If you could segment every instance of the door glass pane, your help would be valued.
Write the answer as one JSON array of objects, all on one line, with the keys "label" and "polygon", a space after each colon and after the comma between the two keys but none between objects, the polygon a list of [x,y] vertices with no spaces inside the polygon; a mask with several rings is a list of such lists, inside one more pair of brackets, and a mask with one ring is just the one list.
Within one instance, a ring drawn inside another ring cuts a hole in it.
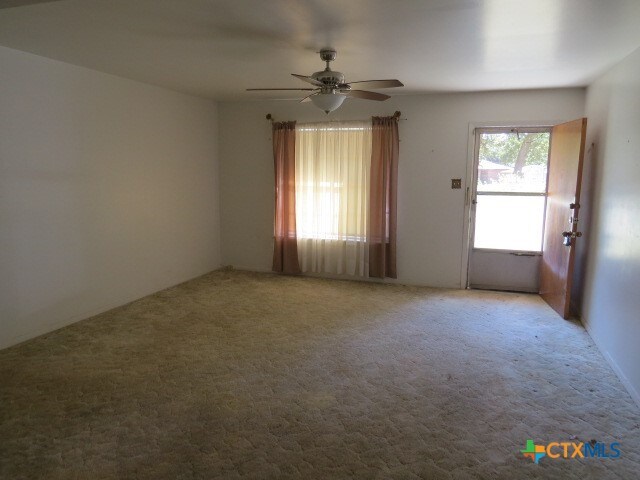
[{"label": "door glass pane", "polygon": [[542,241],[545,196],[519,196],[479,195],[477,199],[474,244],[474,248],[532,251],[541,251]]},{"label": "door glass pane", "polygon": [[529,192],[542,193],[546,191],[547,168],[550,132],[534,133],[480,133],[479,158],[477,192]]}]

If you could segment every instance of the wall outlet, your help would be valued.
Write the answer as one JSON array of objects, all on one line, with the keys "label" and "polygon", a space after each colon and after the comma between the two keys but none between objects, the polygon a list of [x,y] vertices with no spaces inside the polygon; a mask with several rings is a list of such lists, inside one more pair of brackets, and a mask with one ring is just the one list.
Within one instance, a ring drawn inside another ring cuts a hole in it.
[{"label": "wall outlet", "polygon": [[451,179],[451,188],[454,189],[461,189],[461,179]]}]

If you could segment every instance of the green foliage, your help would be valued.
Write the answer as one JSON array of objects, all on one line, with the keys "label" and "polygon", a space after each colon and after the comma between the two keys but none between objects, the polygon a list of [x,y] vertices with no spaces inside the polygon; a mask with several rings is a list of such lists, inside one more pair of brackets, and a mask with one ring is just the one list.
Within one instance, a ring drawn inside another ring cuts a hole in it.
[{"label": "green foliage", "polygon": [[525,138],[530,137],[532,145],[524,165],[545,165],[548,159],[549,143],[549,133],[520,133],[519,136],[515,133],[508,133],[491,134],[485,133],[481,135],[480,152],[480,160],[484,160],[508,166],[513,167]]}]

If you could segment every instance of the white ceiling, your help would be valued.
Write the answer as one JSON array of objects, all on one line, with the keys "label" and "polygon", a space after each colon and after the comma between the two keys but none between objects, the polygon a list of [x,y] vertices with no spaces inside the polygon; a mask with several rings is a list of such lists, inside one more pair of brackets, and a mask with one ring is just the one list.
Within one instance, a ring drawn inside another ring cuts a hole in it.
[{"label": "white ceiling", "polygon": [[316,52],[325,45],[338,49],[338,57],[331,67],[345,73],[348,81],[397,77],[407,87],[385,92],[400,94],[435,91],[470,91],[582,86],[640,46],[640,0],[107,0],[62,0],[46,2],[34,0],[0,0],[0,45],[185,92],[221,100],[290,97],[297,94],[244,92],[249,87],[307,87],[289,73],[309,74],[324,67]]}]

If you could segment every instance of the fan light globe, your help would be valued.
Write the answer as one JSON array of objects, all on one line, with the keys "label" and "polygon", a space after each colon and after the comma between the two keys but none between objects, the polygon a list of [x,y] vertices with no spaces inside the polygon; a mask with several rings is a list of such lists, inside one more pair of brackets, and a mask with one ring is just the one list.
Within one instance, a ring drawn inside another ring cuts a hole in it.
[{"label": "fan light globe", "polygon": [[344,100],[345,100],[346,96],[341,94],[335,93],[319,93],[321,94],[314,95],[310,97],[315,106],[326,112],[327,114],[335,110],[340,107]]}]

